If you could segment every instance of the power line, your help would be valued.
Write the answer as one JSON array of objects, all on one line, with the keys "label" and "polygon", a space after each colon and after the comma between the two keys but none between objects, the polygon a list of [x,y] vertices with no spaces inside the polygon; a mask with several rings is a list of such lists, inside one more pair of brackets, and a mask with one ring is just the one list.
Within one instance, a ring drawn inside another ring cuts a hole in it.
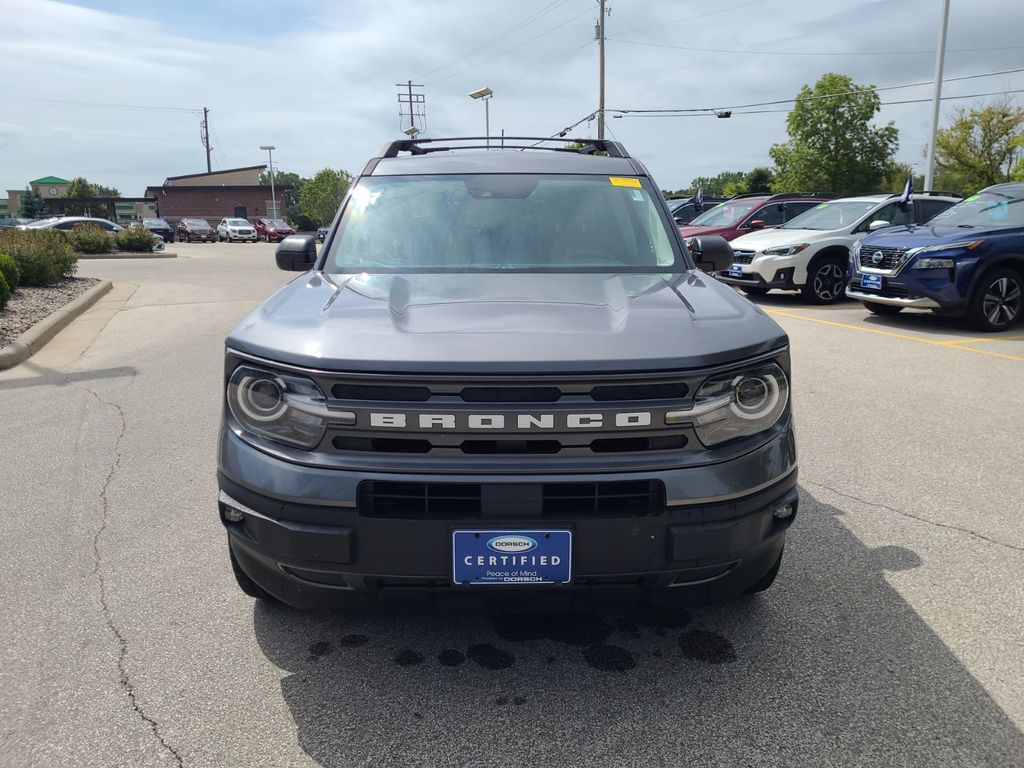
[{"label": "power line", "polygon": [[580,17],[592,11],[593,10],[589,7],[583,11],[571,17],[541,33],[513,47],[480,62],[473,64],[448,75],[426,83],[426,85],[432,85],[454,77],[481,66],[521,48],[530,43],[566,25]]},{"label": "power line", "polygon": [[[681,113],[706,112],[711,113],[726,110],[734,110],[794,103],[798,101],[806,101],[836,98],[864,93],[868,89],[876,91],[884,91],[932,85],[933,80],[911,83],[877,87],[864,86],[859,90],[830,94],[799,96],[793,98],[738,105],[696,108],[623,109],[608,109],[607,111],[625,114],[630,113]],[[943,83],[1024,72],[1024,67],[952,77],[943,79]]]},{"label": "power line", "polygon": [[[753,55],[814,56],[863,56],[896,55],[934,55],[936,50],[868,51],[840,52],[836,51],[782,51],[727,49],[705,48],[630,40],[617,37],[607,37],[609,41],[641,46],[684,50],[696,52]],[[1024,46],[1003,46],[997,47],[954,49],[947,49],[947,53],[972,52],[1002,50],[1018,50],[1024,48]]]},{"label": "power line", "polygon": [[570,1],[568,0],[555,0],[508,29],[498,35],[483,42],[461,55],[415,78],[422,79],[449,66],[465,59],[472,54],[496,42],[521,29],[543,16]]},{"label": "power line", "polygon": [[102,108],[117,110],[128,110],[162,112],[193,113],[202,113],[202,108],[187,108],[128,104],[123,104],[77,101],[49,98],[13,96],[0,96],[0,101],[8,102],[31,103],[75,107]]}]

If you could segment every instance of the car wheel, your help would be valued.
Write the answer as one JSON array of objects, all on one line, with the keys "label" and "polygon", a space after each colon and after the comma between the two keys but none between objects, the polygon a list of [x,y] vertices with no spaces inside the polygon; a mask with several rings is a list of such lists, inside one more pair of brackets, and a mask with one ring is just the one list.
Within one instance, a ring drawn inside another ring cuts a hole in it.
[{"label": "car wheel", "polygon": [[745,294],[753,296],[762,296],[767,294],[770,289],[763,287],[753,287],[741,286],[741,289]]},{"label": "car wheel", "polygon": [[186,240],[188,243],[192,243],[192,238],[190,235],[186,235]]},{"label": "car wheel", "polygon": [[763,592],[770,588],[776,579],[781,567],[784,551],[784,546],[774,563],[768,571],[752,586],[744,592],[749,595]]},{"label": "car wheel", "polygon": [[863,306],[871,312],[871,313],[884,316],[889,316],[899,314],[903,307],[872,302],[862,302]]},{"label": "car wheel", "polygon": [[802,296],[806,301],[817,304],[832,304],[843,300],[845,296],[846,270],[846,262],[837,256],[827,256],[813,263],[808,272],[807,282],[801,289]]},{"label": "car wheel", "polygon": [[250,578],[242,569],[229,545],[229,553],[232,569],[237,583],[242,592],[251,597],[259,600],[272,601],[276,600],[272,596]]},{"label": "car wheel", "polygon": [[967,322],[972,327],[982,331],[995,332],[1006,330],[1024,316],[1024,277],[1014,270],[1003,268],[994,270],[983,275],[968,303]]}]

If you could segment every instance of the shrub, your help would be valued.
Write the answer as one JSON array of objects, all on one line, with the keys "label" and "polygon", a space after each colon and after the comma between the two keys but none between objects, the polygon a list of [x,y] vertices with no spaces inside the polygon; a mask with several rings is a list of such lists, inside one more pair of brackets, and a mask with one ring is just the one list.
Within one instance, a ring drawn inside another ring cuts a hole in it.
[{"label": "shrub", "polygon": [[17,265],[12,257],[5,253],[0,253],[0,273],[6,280],[8,286],[12,292],[18,288],[20,284],[20,274]]},{"label": "shrub", "polygon": [[7,229],[0,232],[0,251],[9,254],[16,263],[20,277],[20,284],[26,286],[41,286],[53,284],[64,278],[73,276],[77,270],[77,259],[68,240],[61,231],[49,229],[33,229],[27,230]]},{"label": "shrub", "polygon": [[111,250],[112,239],[105,230],[96,225],[90,224],[81,224],[73,227],[68,234],[68,239],[74,249],[82,253],[93,254],[105,253]]},{"label": "shrub", "polygon": [[11,291],[2,272],[0,272],[0,310],[3,310],[11,296]]},{"label": "shrub", "polygon": [[129,227],[117,232],[114,238],[118,248],[123,251],[146,252],[151,252],[155,246],[156,240],[152,233],[148,230],[142,227]]}]

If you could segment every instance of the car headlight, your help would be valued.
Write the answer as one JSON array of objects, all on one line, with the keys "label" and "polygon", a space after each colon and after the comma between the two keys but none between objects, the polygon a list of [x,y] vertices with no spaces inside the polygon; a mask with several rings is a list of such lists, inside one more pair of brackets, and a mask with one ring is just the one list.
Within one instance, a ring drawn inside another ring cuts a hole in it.
[{"label": "car headlight", "polygon": [[[983,244],[984,240],[980,239],[975,240],[933,245],[911,249],[906,254],[906,258],[917,257],[923,254],[953,250],[973,250]],[[918,259],[918,262],[913,265],[912,268],[929,268],[918,266],[922,259]],[[952,261],[950,260],[934,259],[930,261]]]},{"label": "car headlight", "polygon": [[[256,436],[306,450],[314,448],[320,441],[332,416],[326,405],[326,399],[316,383],[304,377],[270,371],[240,364],[232,373],[227,384],[227,400],[230,411],[243,430]],[[337,414],[342,418],[349,414]]]},{"label": "car headlight", "polygon": [[777,255],[781,255],[785,256],[798,254],[809,246],[808,242],[786,246],[778,246],[765,249],[761,253],[772,256]]},{"label": "car headlight", "polygon": [[911,269],[952,269],[955,265],[954,259],[948,258],[926,258],[919,258],[912,264]]},{"label": "car headlight", "polygon": [[691,410],[666,413],[666,422],[670,424],[691,422],[701,442],[708,447],[765,431],[776,424],[784,412],[788,403],[789,387],[785,374],[777,364],[769,363],[749,369],[716,376],[705,381],[696,394],[694,406]]}]

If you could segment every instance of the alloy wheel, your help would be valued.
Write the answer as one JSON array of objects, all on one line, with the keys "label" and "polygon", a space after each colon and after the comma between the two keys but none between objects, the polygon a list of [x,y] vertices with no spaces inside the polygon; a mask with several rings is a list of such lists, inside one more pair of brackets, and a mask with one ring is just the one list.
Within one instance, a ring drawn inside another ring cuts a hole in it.
[{"label": "alloy wheel", "polygon": [[823,302],[832,302],[844,294],[845,282],[845,275],[842,269],[835,263],[829,262],[824,264],[815,272],[813,280],[813,289],[816,296]]},{"label": "alloy wheel", "polygon": [[982,306],[985,317],[992,326],[1002,326],[1008,324],[1020,315],[1023,300],[1021,283],[1007,276],[1001,276],[989,284],[983,297]]}]

